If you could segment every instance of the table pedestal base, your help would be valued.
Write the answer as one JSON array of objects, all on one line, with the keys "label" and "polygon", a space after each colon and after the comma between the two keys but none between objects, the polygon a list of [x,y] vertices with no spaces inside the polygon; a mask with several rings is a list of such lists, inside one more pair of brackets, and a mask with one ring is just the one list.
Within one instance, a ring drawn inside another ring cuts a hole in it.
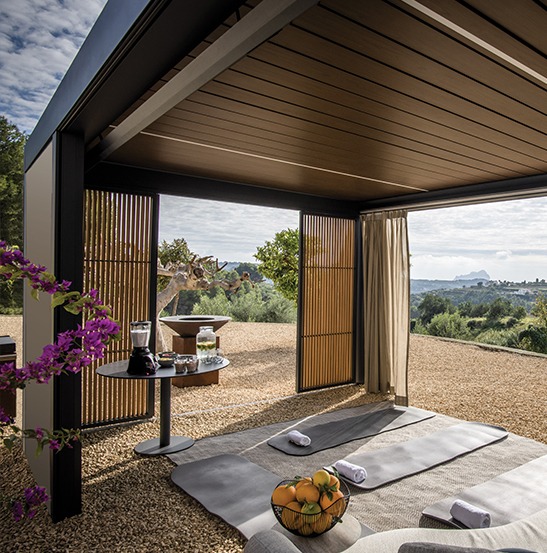
[{"label": "table pedestal base", "polygon": [[161,455],[175,453],[189,448],[194,444],[194,440],[188,437],[180,436],[171,436],[169,445],[164,446],[160,446],[160,438],[149,439],[138,444],[133,448],[135,452],[142,455]]}]

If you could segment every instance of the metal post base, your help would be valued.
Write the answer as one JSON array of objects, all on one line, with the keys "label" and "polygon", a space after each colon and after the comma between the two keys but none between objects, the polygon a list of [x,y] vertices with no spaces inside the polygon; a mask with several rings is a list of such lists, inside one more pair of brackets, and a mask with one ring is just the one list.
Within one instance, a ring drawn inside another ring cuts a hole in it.
[{"label": "metal post base", "polygon": [[194,440],[188,437],[180,436],[171,436],[169,445],[164,446],[160,446],[160,438],[149,439],[138,444],[133,448],[135,452],[142,455],[161,455],[175,453],[189,448],[194,444]]}]

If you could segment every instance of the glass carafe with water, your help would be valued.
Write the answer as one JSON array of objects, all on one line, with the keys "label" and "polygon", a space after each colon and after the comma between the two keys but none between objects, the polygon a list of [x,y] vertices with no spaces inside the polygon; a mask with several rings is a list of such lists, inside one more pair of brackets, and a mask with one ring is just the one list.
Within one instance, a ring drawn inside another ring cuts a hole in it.
[{"label": "glass carafe with water", "polygon": [[216,352],[216,335],[212,326],[201,326],[199,332],[196,337],[196,350],[198,358],[200,362],[205,362],[214,357]]}]

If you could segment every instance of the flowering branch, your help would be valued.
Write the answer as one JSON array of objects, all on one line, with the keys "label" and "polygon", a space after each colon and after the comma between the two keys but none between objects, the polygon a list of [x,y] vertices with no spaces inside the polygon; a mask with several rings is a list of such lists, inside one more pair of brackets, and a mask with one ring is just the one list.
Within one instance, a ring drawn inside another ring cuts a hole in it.
[{"label": "flowering branch", "polygon": [[22,498],[15,499],[2,496],[0,500],[11,508],[12,514],[15,521],[18,522],[27,516],[30,520],[35,516],[38,507],[49,500],[49,497],[44,487],[36,486],[25,488]]},{"label": "flowering branch", "polygon": [[[52,297],[51,308],[62,307],[68,312],[76,315],[81,314],[85,322],[74,329],[59,333],[55,342],[44,347],[42,353],[36,360],[28,362],[23,368],[17,368],[14,362],[0,363],[0,390],[24,388],[29,381],[33,380],[39,383],[46,383],[55,375],[79,372],[94,361],[103,358],[107,345],[112,341],[118,339],[120,329],[118,325],[111,317],[111,310],[99,299],[97,289],[84,294],[70,290],[71,283],[67,281],[58,282],[52,274],[47,272],[44,266],[32,264],[18,248],[8,246],[5,241],[0,241],[0,279],[12,283],[20,279],[27,280],[31,288],[31,295],[37,300],[39,292],[45,292]],[[41,428],[32,430],[19,428],[13,424],[13,420],[0,406],[0,440],[6,448],[11,449],[17,441],[23,438],[36,439],[38,455],[47,444],[52,451],[58,451],[64,447],[72,447],[71,442],[79,439],[79,431],[62,429],[51,431]],[[15,520],[34,516],[37,507],[48,499],[45,489],[38,486],[25,489],[23,499],[3,499],[10,502]]]}]

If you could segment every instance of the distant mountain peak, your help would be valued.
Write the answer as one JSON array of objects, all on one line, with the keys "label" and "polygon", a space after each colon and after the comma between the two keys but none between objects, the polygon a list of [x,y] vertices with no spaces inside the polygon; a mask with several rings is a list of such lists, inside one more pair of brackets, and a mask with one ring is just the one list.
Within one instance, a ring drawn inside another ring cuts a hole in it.
[{"label": "distant mountain peak", "polygon": [[465,275],[460,275],[455,277],[453,280],[457,281],[458,280],[470,280],[479,279],[490,280],[490,276],[485,270],[482,270],[478,271],[474,271],[469,273]]}]

